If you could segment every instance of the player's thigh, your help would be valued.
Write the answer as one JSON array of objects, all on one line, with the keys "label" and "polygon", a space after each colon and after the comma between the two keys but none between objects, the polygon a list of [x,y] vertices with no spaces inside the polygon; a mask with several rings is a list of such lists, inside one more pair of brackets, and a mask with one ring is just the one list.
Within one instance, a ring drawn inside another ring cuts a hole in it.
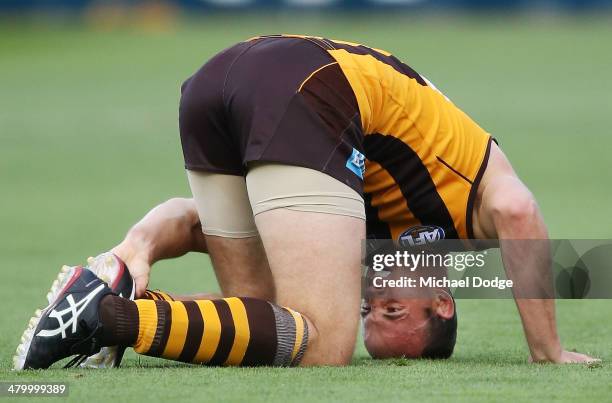
[{"label": "player's thigh", "polygon": [[252,212],[247,195],[244,177],[192,171],[187,171],[190,184],[206,240],[208,250],[219,285],[224,296],[245,296],[269,300],[274,300],[274,285],[260,237],[255,227]]},{"label": "player's thigh", "polygon": [[280,305],[289,307],[302,313],[314,324],[318,337],[308,348],[302,362],[305,365],[321,364],[340,365],[348,363],[353,353],[359,320],[360,292],[360,269],[361,241],[364,237],[365,225],[364,221],[354,217],[276,209],[257,215],[256,221],[265,245],[277,292],[277,301]]},{"label": "player's thigh", "polygon": [[298,311],[309,319],[316,329],[317,337],[308,346],[302,364],[307,365],[325,364],[340,365],[348,363],[352,356],[359,322],[361,241],[365,238],[365,224],[362,199],[354,190],[330,176],[317,171],[297,167],[277,166],[260,166],[247,174],[249,194],[255,215],[256,224],[264,244],[270,267],[275,283],[278,303]]}]

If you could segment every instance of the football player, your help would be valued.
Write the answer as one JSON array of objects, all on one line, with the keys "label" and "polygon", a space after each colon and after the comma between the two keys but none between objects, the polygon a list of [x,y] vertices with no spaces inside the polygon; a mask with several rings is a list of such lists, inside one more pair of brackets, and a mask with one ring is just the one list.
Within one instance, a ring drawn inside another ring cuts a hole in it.
[{"label": "football player", "polygon": [[[87,269],[70,268],[50,295],[50,305],[33,319],[17,352],[16,368],[41,368],[71,354],[93,354],[103,346],[132,346],[139,353],[187,362],[232,365],[345,365],[351,361],[359,322],[361,241],[366,237],[397,240],[424,227],[447,239],[499,239],[508,276],[521,286],[523,272],[538,273],[544,290],[551,277],[549,251],[539,243],[518,250],[504,239],[548,239],[547,230],[532,194],[517,177],[504,154],[489,135],[422,76],[387,52],[353,43],[306,36],[278,35],[251,38],[218,53],[183,84],[179,114],[180,136],[193,200],[175,199],[155,209],[129,231],[127,238],[113,252],[127,264],[135,281],[136,297],[144,296],[151,266],[156,260],[179,256],[191,250],[209,253],[224,297],[220,299],[183,301],[121,298]],[[451,298],[434,289],[422,308],[427,317],[388,315],[397,309],[388,303],[368,302],[365,324],[368,348],[374,356],[448,356],[448,347],[435,338],[454,339],[455,308]],[[592,357],[563,350],[556,329],[554,300],[516,298],[532,360],[560,363],[592,361]],[[435,332],[434,326],[449,322],[451,331]]]}]

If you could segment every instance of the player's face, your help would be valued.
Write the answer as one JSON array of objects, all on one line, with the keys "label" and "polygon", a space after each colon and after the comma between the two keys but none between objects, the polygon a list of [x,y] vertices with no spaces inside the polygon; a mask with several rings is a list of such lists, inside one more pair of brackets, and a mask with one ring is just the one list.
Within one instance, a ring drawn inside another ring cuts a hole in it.
[{"label": "player's face", "polygon": [[374,358],[384,358],[405,356],[411,358],[420,357],[427,344],[428,330],[428,323],[431,317],[431,308],[434,302],[432,298],[396,298],[392,295],[380,295],[367,297],[362,304],[362,314],[364,325],[364,339],[367,350]]}]

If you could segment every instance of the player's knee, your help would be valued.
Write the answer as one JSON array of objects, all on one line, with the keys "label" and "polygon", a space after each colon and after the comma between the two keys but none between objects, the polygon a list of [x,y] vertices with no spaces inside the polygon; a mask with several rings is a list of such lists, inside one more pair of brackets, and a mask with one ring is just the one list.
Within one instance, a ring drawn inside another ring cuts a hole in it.
[{"label": "player's knee", "polygon": [[350,364],[352,355],[351,357],[336,355],[334,356],[322,356],[316,359],[309,360],[302,362],[302,366],[335,366],[346,366]]},{"label": "player's knee", "polygon": [[337,323],[335,327],[331,326],[325,321],[320,321],[318,327],[315,321],[307,320],[312,337],[310,337],[307,349],[301,364],[303,366],[344,366],[350,364],[353,355],[356,339],[356,328],[354,329],[350,326],[345,326],[345,324]]},{"label": "player's knee", "polygon": [[274,304],[270,304],[274,314],[275,329],[276,339],[270,344],[269,329],[251,329],[251,337],[257,337],[259,349],[273,351],[273,361],[266,364],[276,366],[341,366],[349,364],[351,360],[356,339],[349,337],[351,333],[356,336],[356,328],[349,332],[349,336],[341,329],[336,328],[334,332],[326,323],[322,324],[324,331],[322,332],[315,322],[305,315],[289,308],[280,307]]},{"label": "player's knee", "polygon": [[278,307],[273,305],[276,325],[276,340],[274,344],[275,352],[273,366],[340,366],[349,364],[352,357],[353,348],[354,344],[346,346],[331,332],[327,332],[321,337],[320,332],[313,321],[306,316],[290,309]]},{"label": "player's knee", "polygon": [[[322,351],[316,347],[316,343],[311,343],[301,363],[301,366],[345,366],[351,363],[353,352],[353,348],[340,349],[332,351],[332,349],[328,347],[323,347]],[[332,347],[338,346],[334,344]]]}]

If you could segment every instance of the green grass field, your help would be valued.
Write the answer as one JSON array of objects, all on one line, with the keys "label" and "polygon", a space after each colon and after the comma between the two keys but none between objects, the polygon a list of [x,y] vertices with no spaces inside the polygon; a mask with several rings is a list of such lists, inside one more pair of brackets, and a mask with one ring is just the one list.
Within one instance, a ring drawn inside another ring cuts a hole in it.
[{"label": "green grass field", "polygon": [[[512,301],[459,301],[459,336],[455,355],[448,362],[412,361],[371,361],[359,342],[353,365],[345,368],[263,369],[194,367],[128,354],[121,369],[103,371],[69,370],[11,373],[11,358],[22,331],[35,308],[42,305],[49,286],[62,263],[82,263],[86,257],[110,248],[148,208],[174,195],[188,195],[177,131],[177,105],[180,83],[215,52],[239,40],[258,34],[284,32],[307,33],[361,42],[392,51],[432,81],[496,137],[538,199],[554,238],[612,238],[611,174],[612,72],[612,20],[607,17],[573,20],[561,18],[438,18],[349,16],[340,18],[284,15],[273,17],[210,17],[178,24],[174,30],[154,33],[130,29],[99,33],[77,25],[0,24],[0,293],[5,301],[0,307],[0,380],[69,381],[71,401],[276,401],[485,401],[612,401],[612,301],[559,301],[559,327],[565,347],[604,358],[601,366],[529,365],[518,316]],[[217,289],[209,262],[203,256],[193,255],[157,265],[151,286],[177,292],[193,292]]]}]

